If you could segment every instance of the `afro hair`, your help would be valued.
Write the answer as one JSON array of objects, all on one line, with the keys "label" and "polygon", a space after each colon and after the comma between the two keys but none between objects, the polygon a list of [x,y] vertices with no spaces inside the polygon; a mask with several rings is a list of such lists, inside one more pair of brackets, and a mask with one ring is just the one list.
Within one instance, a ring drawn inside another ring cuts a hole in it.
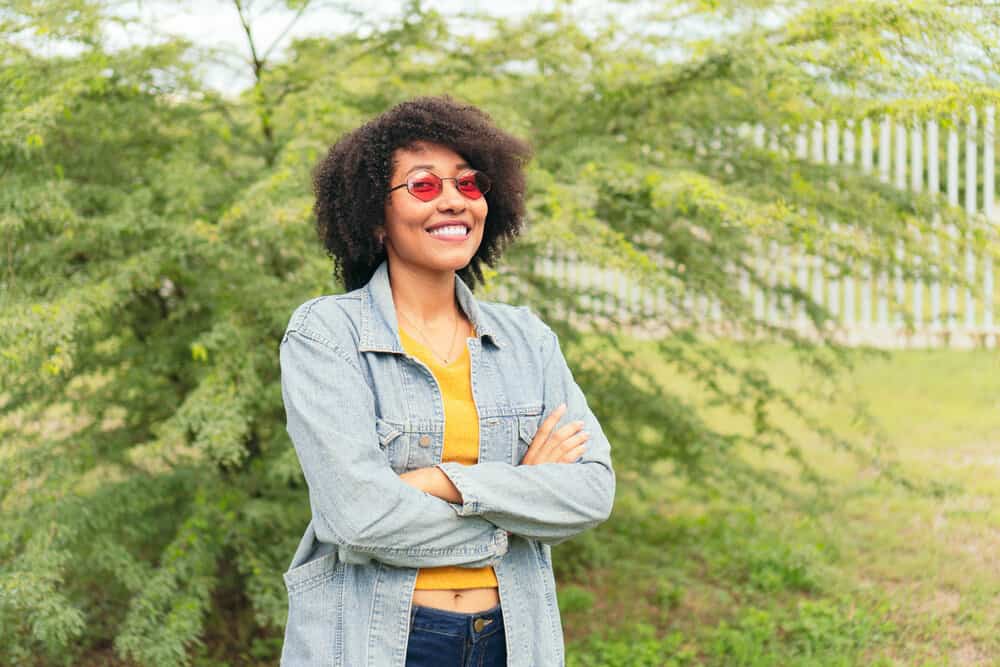
[{"label": "afro hair", "polygon": [[427,96],[402,102],[341,137],[313,170],[314,211],[318,236],[335,263],[334,275],[348,291],[364,286],[385,257],[385,250],[375,237],[374,231],[383,224],[395,149],[408,149],[420,142],[437,143],[451,148],[475,168],[486,173],[493,184],[485,195],[488,209],[482,242],[467,266],[457,272],[471,290],[483,279],[481,263],[494,266],[505,248],[519,233],[523,224],[525,184],[523,166],[532,154],[528,143],[498,128],[487,114],[475,106],[460,104],[448,96]]}]

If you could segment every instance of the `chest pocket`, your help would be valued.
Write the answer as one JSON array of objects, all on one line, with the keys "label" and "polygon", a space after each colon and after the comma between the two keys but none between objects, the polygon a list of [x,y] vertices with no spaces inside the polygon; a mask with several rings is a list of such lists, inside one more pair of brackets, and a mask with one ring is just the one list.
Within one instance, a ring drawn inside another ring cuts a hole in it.
[{"label": "chest pocket", "polygon": [[385,455],[391,468],[398,474],[405,472],[409,456],[409,438],[403,437],[404,433],[402,427],[394,423],[380,418],[376,418],[376,429],[380,447]]},{"label": "chest pocket", "polygon": [[512,464],[519,465],[531,443],[538,429],[543,418],[541,404],[513,408],[513,424],[515,435],[515,445],[512,452],[513,457]]}]

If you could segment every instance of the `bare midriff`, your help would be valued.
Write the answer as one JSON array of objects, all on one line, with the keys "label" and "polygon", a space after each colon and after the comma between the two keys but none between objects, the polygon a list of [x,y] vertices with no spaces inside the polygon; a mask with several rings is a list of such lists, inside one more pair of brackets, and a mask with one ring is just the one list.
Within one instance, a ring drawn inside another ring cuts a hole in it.
[{"label": "bare midriff", "polygon": [[488,610],[498,605],[500,601],[497,587],[484,587],[483,588],[415,590],[412,599],[412,604],[464,613],[473,613]]}]

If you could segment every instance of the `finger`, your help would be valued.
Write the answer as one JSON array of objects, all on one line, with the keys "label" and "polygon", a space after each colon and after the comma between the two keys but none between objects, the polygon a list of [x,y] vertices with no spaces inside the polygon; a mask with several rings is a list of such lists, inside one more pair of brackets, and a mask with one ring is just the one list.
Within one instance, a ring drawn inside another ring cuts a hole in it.
[{"label": "finger", "polygon": [[586,431],[581,431],[569,437],[562,441],[558,446],[559,450],[564,453],[586,442],[590,438],[590,433]]},{"label": "finger", "polygon": [[[585,431],[581,432],[562,441],[555,449],[555,454],[560,462],[565,462],[566,456],[586,443],[590,438],[590,434]],[[574,456],[572,460],[577,458]]]},{"label": "finger", "polygon": [[565,463],[573,463],[583,455],[586,450],[586,446],[584,443],[573,448],[560,459],[560,462]]},{"label": "finger", "polygon": [[544,453],[547,449],[551,452],[550,456],[558,456],[559,446],[568,438],[572,437],[580,431],[584,427],[584,422],[578,420],[569,423],[558,429],[550,435],[547,441],[542,445],[541,449]]},{"label": "finger", "polygon": [[[542,458],[551,461],[558,461],[562,455],[564,450],[563,445],[569,438],[575,437],[576,433],[583,427],[583,422],[579,421],[575,421],[567,424],[548,437],[550,438],[539,448]],[[570,447],[578,443],[575,441],[570,443]]]},{"label": "finger", "polygon": [[589,439],[589,433],[583,432],[563,441],[556,449],[557,462],[568,462],[575,461],[579,455],[578,450],[586,447],[586,443]]},{"label": "finger", "polygon": [[566,409],[566,404],[562,403],[553,410],[543,421],[533,436],[528,448],[525,454],[522,458],[521,464],[534,464],[538,462],[537,460],[540,448],[547,440],[552,429]]},{"label": "finger", "polygon": [[581,431],[585,425],[585,422],[581,420],[574,420],[566,424],[555,430],[549,439],[557,442],[561,442]]},{"label": "finger", "polygon": [[546,417],[534,435],[525,456],[532,455],[530,461],[536,463],[541,461],[536,460],[548,441],[554,426],[565,411],[566,405],[562,404]]},{"label": "finger", "polygon": [[566,411],[566,404],[564,403],[558,406],[544,419],[533,438],[532,445],[540,438],[540,442],[543,443],[547,440],[552,430]]}]

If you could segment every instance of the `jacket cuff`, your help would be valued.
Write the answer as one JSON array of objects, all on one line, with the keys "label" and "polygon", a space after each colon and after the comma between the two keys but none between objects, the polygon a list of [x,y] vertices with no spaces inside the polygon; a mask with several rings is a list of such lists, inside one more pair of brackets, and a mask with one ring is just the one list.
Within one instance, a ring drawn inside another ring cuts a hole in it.
[{"label": "jacket cuff", "polygon": [[508,540],[509,532],[498,527],[494,533],[495,557],[490,561],[490,565],[494,565],[502,559],[507,554],[509,546]]},{"label": "jacket cuff", "polygon": [[459,516],[476,516],[482,513],[479,500],[472,489],[474,485],[467,475],[466,466],[453,462],[443,462],[436,465],[449,479],[462,496],[463,503],[449,503]]}]

